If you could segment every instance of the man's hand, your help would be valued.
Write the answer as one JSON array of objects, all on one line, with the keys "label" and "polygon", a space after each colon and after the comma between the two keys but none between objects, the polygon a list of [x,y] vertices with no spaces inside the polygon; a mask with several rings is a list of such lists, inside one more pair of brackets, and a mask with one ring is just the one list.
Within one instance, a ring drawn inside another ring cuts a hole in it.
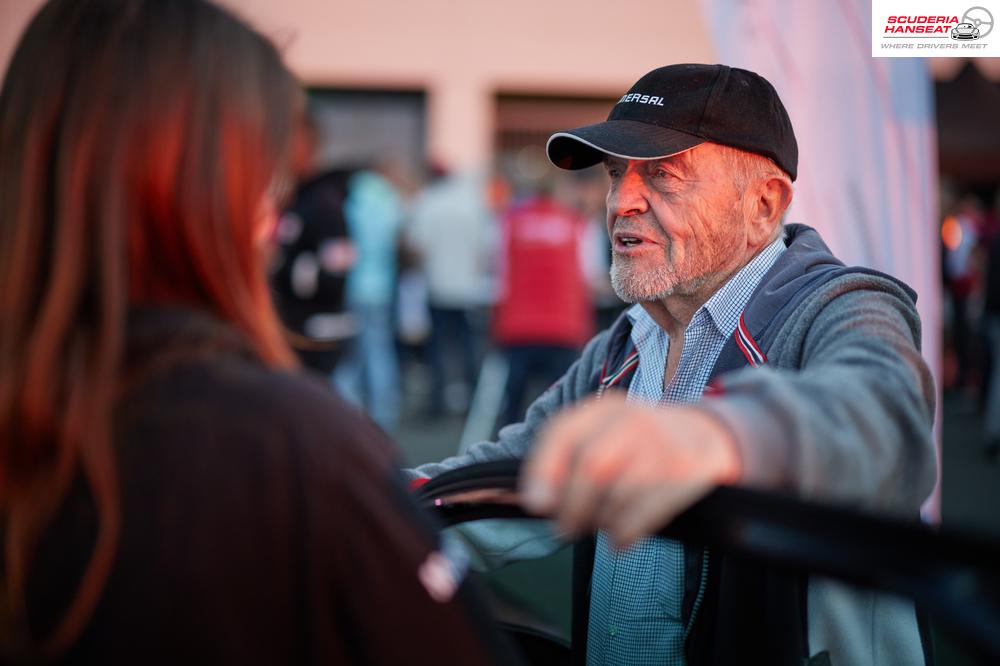
[{"label": "man's hand", "polygon": [[712,415],[692,407],[645,406],[628,403],[621,397],[609,395],[560,412],[542,432],[525,465],[521,478],[523,502],[528,511],[552,515],[569,535],[595,529],[607,529],[615,545],[625,547],[639,537],[656,531],[716,486],[735,482],[740,476],[741,461],[732,434]]},{"label": "man's hand", "polygon": [[435,502],[439,505],[464,504],[474,503],[500,504],[507,505],[521,505],[520,494],[512,490],[498,489],[483,489],[479,490],[463,491],[444,496]]}]

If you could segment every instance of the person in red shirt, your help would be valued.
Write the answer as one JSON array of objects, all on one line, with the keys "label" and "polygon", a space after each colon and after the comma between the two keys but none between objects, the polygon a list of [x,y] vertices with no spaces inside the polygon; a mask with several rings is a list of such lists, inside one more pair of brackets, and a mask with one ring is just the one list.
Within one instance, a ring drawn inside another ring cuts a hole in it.
[{"label": "person in red shirt", "polygon": [[511,206],[501,218],[500,265],[500,291],[492,322],[492,333],[495,341],[502,347],[509,366],[501,425],[517,421],[523,412],[525,397],[531,380],[538,379],[550,384],[562,376],[576,358],[584,343],[593,335],[594,317],[589,287],[584,268],[586,247],[587,221],[580,213],[556,200],[547,188],[539,188],[533,196]]}]

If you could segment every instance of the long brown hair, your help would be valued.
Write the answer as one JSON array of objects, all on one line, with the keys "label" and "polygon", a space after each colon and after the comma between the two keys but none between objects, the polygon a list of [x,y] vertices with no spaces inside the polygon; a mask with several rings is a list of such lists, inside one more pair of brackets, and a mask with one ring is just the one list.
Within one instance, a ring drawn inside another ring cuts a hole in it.
[{"label": "long brown hair", "polygon": [[[243,331],[264,362],[277,367],[293,365],[269,298],[255,230],[264,196],[286,157],[297,87],[272,44],[234,17],[203,0],[52,0],[36,14],[16,49],[0,93],[0,538],[0,652],[13,656],[57,654],[73,642],[92,613],[114,561],[120,520],[112,431],[116,391],[121,380],[127,309],[135,303],[180,304],[208,311]],[[71,605],[50,637],[30,637],[25,618],[25,590],[34,546],[80,474],[90,488],[98,518],[97,541]]]}]

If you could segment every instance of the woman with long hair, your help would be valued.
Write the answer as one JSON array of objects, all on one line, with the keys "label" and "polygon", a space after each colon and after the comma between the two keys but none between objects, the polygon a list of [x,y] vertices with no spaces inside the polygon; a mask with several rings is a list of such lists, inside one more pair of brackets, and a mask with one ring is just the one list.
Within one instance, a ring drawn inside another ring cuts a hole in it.
[{"label": "woman with long hair", "polygon": [[272,44],[227,12],[202,0],[51,0],[36,15],[16,48],[0,97],[0,663],[57,660],[92,663],[186,663],[413,662],[414,645],[446,663],[503,661],[502,650],[468,610],[465,588],[452,595],[458,576],[395,478],[393,450],[375,427],[311,380],[298,375],[269,300],[262,261],[300,92]]}]

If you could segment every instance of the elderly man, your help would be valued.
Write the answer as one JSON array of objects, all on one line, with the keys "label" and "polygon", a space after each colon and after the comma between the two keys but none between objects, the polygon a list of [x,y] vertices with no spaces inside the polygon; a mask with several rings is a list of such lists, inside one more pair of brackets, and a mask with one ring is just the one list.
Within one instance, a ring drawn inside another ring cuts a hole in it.
[{"label": "elderly man", "polygon": [[792,576],[728,556],[664,540],[643,538],[718,484],[738,483],[914,516],[934,484],[935,462],[931,433],[934,393],[931,376],[919,353],[920,329],[913,290],[889,276],[839,263],[812,228],[782,223],[796,175],[797,146],[788,115],[772,85],[753,72],[717,65],[673,65],[647,73],[618,101],[606,122],[556,134],[548,141],[548,157],[560,168],[577,169],[603,164],[610,178],[607,218],[613,249],[612,282],[620,297],[633,304],[610,329],[595,336],[566,375],[530,407],[524,422],[501,430],[498,442],[477,444],[467,455],[417,470],[428,476],[475,461],[528,456],[523,485],[526,506],[550,514],[571,534],[598,530],[589,583],[588,663],[610,664],[759,663],[912,664],[926,659],[913,604],[819,580]]}]

